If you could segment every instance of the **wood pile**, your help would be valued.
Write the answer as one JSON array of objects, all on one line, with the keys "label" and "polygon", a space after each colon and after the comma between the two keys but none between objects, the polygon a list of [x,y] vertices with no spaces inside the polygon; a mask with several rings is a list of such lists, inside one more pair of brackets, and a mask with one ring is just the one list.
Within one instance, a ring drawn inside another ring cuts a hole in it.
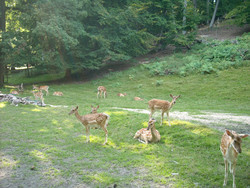
[{"label": "wood pile", "polygon": [[0,102],[8,101],[9,102],[13,105],[18,106],[18,104],[29,104],[41,106],[45,106],[47,105],[41,102],[42,101],[30,100],[29,97],[21,97],[11,94],[1,94],[0,92]]}]

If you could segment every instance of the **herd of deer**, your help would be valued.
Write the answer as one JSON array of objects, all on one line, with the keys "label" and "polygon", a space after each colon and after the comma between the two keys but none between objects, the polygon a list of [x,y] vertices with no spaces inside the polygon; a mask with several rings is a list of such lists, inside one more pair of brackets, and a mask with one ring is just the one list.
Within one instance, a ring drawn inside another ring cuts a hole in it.
[{"label": "herd of deer", "polygon": [[[135,133],[134,139],[137,139],[141,142],[147,144],[151,142],[159,142],[161,137],[159,132],[160,131],[156,130],[155,124],[156,120],[152,116],[156,110],[161,110],[161,121],[160,126],[163,122],[164,113],[168,114],[167,115],[168,121],[169,126],[171,126],[169,118],[169,112],[180,96],[174,96],[170,93],[172,100],[171,102],[163,100],[155,99],[148,101],[148,106],[150,110],[149,119],[147,128],[143,128],[139,130]],[[238,134],[234,131],[226,130],[221,139],[220,149],[222,153],[224,159],[225,167],[225,175],[224,182],[223,186],[226,186],[227,182],[228,174],[228,167],[233,176],[233,188],[236,188],[235,179],[235,171],[238,154],[242,152],[241,148],[242,138],[249,136],[246,134]],[[95,107],[91,105],[92,110],[90,114],[82,115],[84,116],[79,115],[77,106],[70,111],[68,115],[74,114],[79,121],[85,126],[86,130],[87,143],[90,142],[89,138],[90,128],[95,128],[100,127],[105,133],[105,140],[103,144],[104,146],[107,142],[108,138],[108,132],[107,128],[110,117],[107,113],[97,113],[99,106]],[[46,91],[46,95],[50,94],[48,93],[49,86],[37,86],[33,85],[33,89],[39,91],[37,92],[33,91],[34,96],[41,99],[43,102],[43,95],[42,90]],[[107,89],[103,86],[99,86],[97,90],[97,98],[102,97],[107,98]],[[126,96],[126,93],[118,93],[118,96],[122,97]],[[59,91],[58,96],[60,96],[63,94]],[[138,97],[137,100],[144,100]]]}]

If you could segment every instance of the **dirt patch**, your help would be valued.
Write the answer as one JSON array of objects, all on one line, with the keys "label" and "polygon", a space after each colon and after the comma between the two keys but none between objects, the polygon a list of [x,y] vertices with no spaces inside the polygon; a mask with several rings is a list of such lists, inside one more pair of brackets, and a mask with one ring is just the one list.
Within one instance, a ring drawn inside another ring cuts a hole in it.
[{"label": "dirt patch", "polygon": [[[175,119],[193,122],[213,128],[223,132],[226,129],[230,129],[234,130],[239,133],[250,134],[250,116],[238,116],[234,114],[228,113],[220,113],[204,112],[203,111],[201,115],[191,115],[191,114],[187,112],[183,112],[173,111],[174,112],[170,112],[170,118],[171,120]],[[149,114],[149,111],[144,109],[139,109],[121,108],[115,107],[114,109],[124,110],[138,113]],[[156,111],[155,115],[160,118],[160,114],[159,112],[157,113]],[[164,117],[166,121],[166,116],[164,116]]]},{"label": "dirt patch", "polygon": [[201,38],[211,38],[223,41],[224,40],[230,40],[234,39],[238,36],[240,36],[245,33],[250,32],[250,25],[248,24],[246,25],[241,27],[233,25],[220,26],[216,26],[210,29],[211,28],[206,27],[199,29],[198,34]]}]

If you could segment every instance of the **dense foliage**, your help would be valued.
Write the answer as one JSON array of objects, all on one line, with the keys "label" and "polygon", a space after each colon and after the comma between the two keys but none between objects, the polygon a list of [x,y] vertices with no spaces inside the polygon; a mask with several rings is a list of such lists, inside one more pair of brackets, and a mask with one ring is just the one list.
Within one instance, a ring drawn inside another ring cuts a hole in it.
[{"label": "dense foliage", "polygon": [[[1,0],[1,5],[0,12],[2,16],[0,20],[0,67],[5,68],[6,65],[11,66],[15,66],[32,65],[37,67],[40,71],[47,72],[66,70],[70,69],[79,71],[84,70],[94,70],[111,63],[130,60],[132,58],[149,52],[153,50],[159,50],[164,49],[166,45],[184,46],[190,47],[193,43],[198,25],[208,22],[211,18],[216,1],[208,0],[196,0],[192,1],[182,0],[164,0],[160,1],[150,0],[121,1],[107,0],[32,0],[28,1],[24,0]],[[236,18],[241,23],[249,23],[249,13],[246,11],[250,4],[240,0],[225,0],[220,2],[219,8],[216,14],[218,18],[227,14],[228,18]],[[0,78],[3,72],[0,71]]]},{"label": "dense foliage", "polygon": [[168,74],[176,74],[184,76],[193,73],[209,74],[220,70],[224,70],[232,67],[236,68],[245,65],[249,66],[250,54],[249,50],[250,48],[249,39],[250,41],[250,34],[247,34],[242,37],[236,39],[238,40],[230,41],[227,40],[222,42],[213,40],[201,45],[194,45],[192,51],[182,56],[175,55],[175,57],[178,57],[178,63],[171,61],[171,57],[166,58],[149,64],[144,64],[145,68],[149,70],[151,75],[160,75],[162,76]]}]

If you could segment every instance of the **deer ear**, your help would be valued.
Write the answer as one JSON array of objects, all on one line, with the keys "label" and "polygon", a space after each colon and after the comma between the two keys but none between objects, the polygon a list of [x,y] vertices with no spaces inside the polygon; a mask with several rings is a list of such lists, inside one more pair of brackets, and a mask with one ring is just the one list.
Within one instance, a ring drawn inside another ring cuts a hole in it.
[{"label": "deer ear", "polygon": [[93,108],[92,104],[91,107],[92,108]]},{"label": "deer ear", "polygon": [[242,138],[245,138],[249,136],[246,134],[240,134],[238,135]]},{"label": "deer ear", "polygon": [[233,136],[232,132],[226,129],[226,132],[228,136],[232,137]]},{"label": "deer ear", "polygon": [[173,95],[171,93],[170,96],[171,97],[173,98]]},{"label": "deer ear", "polygon": [[181,96],[180,94],[177,98],[181,97]]},{"label": "deer ear", "polygon": [[99,106],[99,104],[97,107],[98,110]]},{"label": "deer ear", "polygon": [[75,110],[79,109],[78,108],[78,106],[76,106]]}]

